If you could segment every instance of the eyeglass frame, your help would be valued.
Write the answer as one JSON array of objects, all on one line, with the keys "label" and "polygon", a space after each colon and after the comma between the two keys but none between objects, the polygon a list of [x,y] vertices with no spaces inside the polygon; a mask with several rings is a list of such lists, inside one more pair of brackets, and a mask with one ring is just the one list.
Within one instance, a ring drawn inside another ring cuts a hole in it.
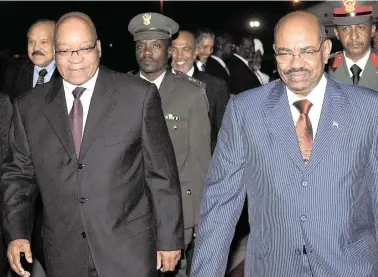
[{"label": "eyeglass frame", "polygon": [[74,52],[76,52],[78,56],[80,56],[80,52],[83,51],[89,51],[89,53],[93,51],[96,47],[97,45],[97,41],[99,40],[97,40],[93,43],[95,44],[91,47],[79,48],[81,49],[75,50],[54,50],[56,56],[57,55],[65,56],[61,54],[70,53],[71,53],[71,56],[68,55],[67,57],[72,57]]},{"label": "eyeglass frame", "polygon": [[[320,45],[318,49],[318,50],[307,51],[309,50],[304,51],[301,51],[297,54],[290,53],[292,54],[287,53],[283,53],[279,54],[277,53],[275,48],[275,44],[273,44],[273,48],[275,53],[274,55],[276,59],[276,60],[278,63],[277,58],[278,56],[282,55],[282,54],[291,56],[291,58],[289,62],[291,62],[295,56],[302,58],[301,54],[305,54],[305,52],[307,52],[309,55],[309,52],[315,56],[315,54],[320,52],[324,43],[327,40],[323,40]],[[309,46],[307,47],[311,47],[313,46]]]}]

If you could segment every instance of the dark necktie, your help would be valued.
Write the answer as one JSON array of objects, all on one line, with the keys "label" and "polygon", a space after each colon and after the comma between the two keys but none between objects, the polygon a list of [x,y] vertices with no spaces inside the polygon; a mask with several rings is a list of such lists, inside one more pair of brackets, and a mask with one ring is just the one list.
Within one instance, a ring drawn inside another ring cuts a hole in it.
[{"label": "dark necktie", "polygon": [[205,64],[202,64],[201,66],[201,70],[204,71],[205,71]]},{"label": "dark necktie", "polygon": [[46,76],[47,72],[47,70],[45,69],[41,69],[43,70],[40,70],[38,74],[39,74],[39,76],[37,80],[36,86],[37,86],[44,83],[44,77]]},{"label": "dark necktie", "polygon": [[74,89],[72,93],[74,97],[75,98],[69,115],[74,144],[75,150],[77,157],[79,157],[81,142],[82,138],[83,124],[83,107],[80,98],[81,94],[87,89],[82,87],[78,87]]},{"label": "dark necktie", "polygon": [[309,100],[303,99],[305,100],[296,101],[293,105],[297,108],[300,113],[300,115],[296,124],[296,131],[300,148],[302,154],[304,165],[307,166],[311,153],[312,149],[313,139],[313,132],[311,123],[308,114],[312,104]]},{"label": "dark necktie", "polygon": [[359,74],[361,73],[362,69],[356,64],[354,64],[350,69],[353,75],[352,78],[353,84],[354,84],[358,85],[360,78]]}]

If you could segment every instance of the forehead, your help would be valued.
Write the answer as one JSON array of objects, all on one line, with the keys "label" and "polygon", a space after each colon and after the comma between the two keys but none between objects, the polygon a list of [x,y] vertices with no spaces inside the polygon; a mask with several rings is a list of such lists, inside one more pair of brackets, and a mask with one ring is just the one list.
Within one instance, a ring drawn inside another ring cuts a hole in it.
[{"label": "forehead", "polygon": [[34,36],[53,36],[54,29],[54,25],[49,23],[41,22],[39,23],[37,23],[33,26],[31,28],[28,35],[29,37]]},{"label": "forehead", "polygon": [[151,39],[149,40],[140,40],[136,41],[136,44],[154,44],[152,43],[157,44],[163,44],[164,46],[164,40],[158,39]]},{"label": "forehead", "polygon": [[69,18],[65,20],[64,20],[58,27],[56,31],[56,38],[58,41],[63,38],[70,37],[76,38],[79,39],[92,39],[93,32],[89,24],[82,19],[76,18]]},{"label": "forehead", "polygon": [[172,45],[187,45],[194,46],[195,44],[195,42],[194,37],[187,34],[180,34],[178,38],[172,41]]},{"label": "forehead", "polygon": [[319,29],[319,25],[316,19],[308,16],[303,16],[299,17],[294,17],[282,22],[277,31],[276,38],[276,45],[281,46],[291,46],[296,45],[300,46],[307,45],[314,45],[319,42],[320,36]]},{"label": "forehead", "polygon": [[207,37],[202,38],[199,44],[206,45],[210,45],[214,44],[214,38],[209,36],[205,36]]}]

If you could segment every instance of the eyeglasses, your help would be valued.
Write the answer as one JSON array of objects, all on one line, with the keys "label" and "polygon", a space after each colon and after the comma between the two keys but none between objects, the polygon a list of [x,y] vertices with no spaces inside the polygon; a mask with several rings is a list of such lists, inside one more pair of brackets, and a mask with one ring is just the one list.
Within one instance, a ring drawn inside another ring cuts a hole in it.
[{"label": "eyeglasses", "polygon": [[60,56],[63,57],[68,57],[73,55],[73,53],[77,53],[77,54],[79,57],[81,53],[83,55],[91,53],[96,47],[97,43],[97,40],[92,47],[83,48],[76,50],[73,51],[69,50],[55,50],[55,54]]},{"label": "eyeglasses", "polygon": [[310,60],[314,58],[319,51],[320,53],[324,41],[322,41],[320,45],[318,50],[311,50],[311,49],[300,51],[299,54],[294,55],[292,52],[285,52],[279,53],[275,52],[275,56],[278,63],[289,63],[295,57],[293,56],[298,56],[304,59],[305,60]]}]

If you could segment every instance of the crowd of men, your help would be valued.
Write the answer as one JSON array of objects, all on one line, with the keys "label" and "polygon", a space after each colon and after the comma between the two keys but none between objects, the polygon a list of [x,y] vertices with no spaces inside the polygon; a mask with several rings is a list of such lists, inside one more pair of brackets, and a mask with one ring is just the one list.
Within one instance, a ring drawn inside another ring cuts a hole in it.
[{"label": "crowd of men", "polygon": [[[1,182],[0,276],[64,277],[149,276],[203,277],[238,276],[252,277],[299,276],[378,276],[378,108],[378,57],[371,45],[376,42],[371,6],[347,6],[334,8],[334,33],[343,46],[343,51],[332,54],[332,43],[327,37],[323,24],[311,13],[300,11],[289,13],[279,20],[274,30],[274,47],[278,77],[261,72],[264,50],[261,41],[247,34],[236,40],[228,33],[215,34],[205,27],[194,32],[180,29],[179,23],[159,13],[141,13],[131,19],[128,28],[135,44],[135,55],[139,68],[127,74],[113,71],[101,65],[101,42],[90,16],[80,12],[69,12],[56,21],[43,19],[36,21],[27,32],[28,60],[8,66],[0,96],[0,148]],[[241,271],[228,271],[230,248],[239,227],[248,240]]]}]

